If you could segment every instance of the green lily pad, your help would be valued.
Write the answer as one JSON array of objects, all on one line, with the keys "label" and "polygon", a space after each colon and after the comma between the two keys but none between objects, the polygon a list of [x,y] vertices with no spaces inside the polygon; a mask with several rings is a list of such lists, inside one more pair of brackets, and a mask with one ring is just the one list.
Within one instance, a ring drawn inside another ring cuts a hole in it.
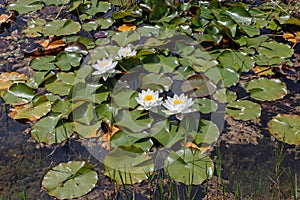
[{"label": "green lily pad", "polygon": [[200,146],[203,144],[209,144],[209,145],[214,143],[218,141],[217,140],[220,134],[220,132],[217,126],[217,125],[210,121],[202,119],[200,119],[199,127],[199,131],[197,133],[193,133],[194,142],[198,145],[196,146]]},{"label": "green lily pad", "polygon": [[72,117],[75,122],[79,122],[85,125],[90,125],[91,122],[95,117],[94,107],[93,107],[92,103],[82,103],[81,105],[72,111]]},{"label": "green lily pad", "polygon": [[276,138],[281,141],[290,144],[295,145],[299,145],[300,143],[300,117],[299,115],[289,114],[278,114],[277,116],[273,117],[271,121],[269,121],[268,125],[270,133]]},{"label": "green lily pad", "polygon": [[154,169],[154,164],[150,156],[145,153],[144,154],[140,148],[135,148],[131,146],[120,148],[121,147],[116,148],[107,155],[104,160],[105,169],[104,174],[114,180],[118,184],[130,184],[139,183],[146,179],[153,173]]},{"label": "green lily pad", "polygon": [[70,199],[80,197],[86,194],[92,190],[95,186],[98,180],[98,176],[96,171],[94,170],[92,166],[87,164],[83,161],[70,161],[66,163],[61,163],[50,170],[47,173],[44,177],[42,182],[42,186],[46,189],[50,196],[54,196],[59,199]]},{"label": "green lily pad", "polygon": [[224,88],[222,89],[217,90],[215,94],[213,94],[213,98],[217,101],[221,103],[228,103],[236,100],[237,96],[235,92],[230,91]]},{"label": "green lily pad", "polygon": [[251,97],[258,100],[265,101],[271,101],[283,98],[287,93],[287,89],[285,84],[278,79],[259,78],[259,79],[250,80],[245,86],[246,91],[249,92]]},{"label": "green lily pad", "polygon": [[55,60],[55,56],[42,56],[44,57],[40,57],[32,59],[30,63],[30,67],[35,70],[41,71],[46,70],[48,71],[56,68],[56,66],[54,62]]},{"label": "green lily pad", "polygon": [[255,62],[253,58],[244,53],[237,51],[230,50],[232,51],[227,50],[223,52],[222,53],[218,58],[219,60],[221,65],[225,68],[229,68],[234,70],[237,72],[246,72],[250,70],[254,67]]},{"label": "green lily pad", "polygon": [[9,87],[8,91],[4,94],[3,98],[6,103],[12,105],[18,105],[25,104],[29,102],[33,99],[34,95],[34,91],[30,88],[24,83],[14,83]]},{"label": "green lily pad", "polygon": [[210,80],[214,81],[215,84],[219,84],[220,86],[225,87],[227,88],[236,84],[239,80],[239,73],[238,73],[232,69],[228,68],[214,67],[212,67],[205,72],[205,74]]},{"label": "green lily pad", "polygon": [[74,131],[80,135],[81,137],[86,138],[90,138],[99,137],[100,135],[99,131],[99,127],[101,127],[101,121],[98,121],[98,122],[94,124],[87,125],[81,124],[83,123],[74,122],[73,127],[74,127]]},{"label": "green lily pad", "polygon": [[247,100],[238,100],[227,104],[226,111],[226,113],[235,119],[240,120],[246,121],[249,120],[254,119],[260,116],[261,114],[261,109],[260,105],[257,104]]},{"label": "green lily pad", "polygon": [[59,95],[64,96],[69,94],[76,80],[75,74],[71,72],[65,73],[66,72],[61,72],[57,74],[57,79],[53,82],[50,81],[45,83],[45,86],[48,91],[54,94],[58,94]]},{"label": "green lily pad", "polygon": [[199,98],[201,99],[197,99],[194,101],[196,106],[194,106],[198,108],[196,109],[202,113],[207,114],[213,112],[215,112],[218,108],[218,104],[212,100],[211,99],[203,98]]},{"label": "green lily pad", "polygon": [[196,75],[191,77],[190,78],[182,83],[181,88],[182,92],[186,93],[187,94],[192,97],[202,97],[211,95],[216,91],[216,87],[214,83],[213,83],[208,79],[204,76],[200,75]]},{"label": "green lily pad", "polygon": [[115,117],[116,124],[120,127],[124,128],[135,133],[139,133],[148,128],[150,128],[152,121],[152,119],[146,116],[145,115],[142,111],[138,110],[129,111],[127,110],[121,110],[123,111],[119,111],[118,115],[116,116]]},{"label": "green lily pad", "polygon": [[262,43],[258,49],[258,51],[259,53],[267,56],[271,58],[274,57],[284,58],[288,58],[292,56],[294,52],[292,48],[288,45],[280,43],[273,41],[269,42],[266,42]]},{"label": "green lily pad", "polygon": [[151,74],[147,74],[142,77],[141,85],[140,87],[145,90],[150,89],[156,91],[161,91],[159,92],[167,91],[170,89],[173,83],[172,79],[171,78],[164,75],[165,74],[149,73]]},{"label": "green lily pad", "polygon": [[17,106],[14,108],[10,114],[10,117],[14,119],[27,119],[31,121],[35,121],[46,115],[51,109],[51,102],[47,100],[48,99],[44,96],[35,96],[33,100],[27,104],[21,106]]},{"label": "green lily pad", "polygon": [[23,14],[36,11],[41,9],[44,5],[41,1],[37,0],[19,0],[15,2],[9,4],[7,8],[9,9],[7,10],[16,10],[19,14]]},{"label": "green lily pad", "polygon": [[80,60],[81,62],[82,56],[79,54],[75,53],[71,53],[61,52],[56,56],[56,60],[58,60],[54,63],[63,71],[67,71],[71,69],[72,67],[76,67],[80,65]]},{"label": "green lily pad", "polygon": [[125,88],[123,89],[113,93],[112,98],[112,100],[114,107],[119,108],[133,108],[137,106],[138,104],[135,99],[138,95],[138,94],[136,91],[129,88]]},{"label": "green lily pad", "polygon": [[111,9],[111,4],[109,2],[99,1],[92,1],[92,4],[90,8],[85,11],[85,13],[91,16],[95,15],[100,12],[105,13]]},{"label": "green lily pad", "polygon": [[52,71],[37,71],[31,75],[29,79],[26,83],[29,87],[33,89],[37,89],[42,83],[55,75],[56,74]]},{"label": "green lily pad", "polygon": [[75,34],[80,31],[81,27],[79,23],[74,21],[70,19],[64,19],[60,20],[57,20],[47,23],[43,29],[44,35],[49,36],[54,35],[59,36],[64,35],[70,35]]},{"label": "green lily pad", "polygon": [[63,121],[59,121],[61,117],[61,115],[57,115],[59,116],[48,116],[41,119],[36,123],[32,126],[31,133],[32,137],[39,143],[54,144],[58,144],[66,140],[67,139],[73,134],[73,130],[72,123],[67,123]]},{"label": "green lily pad", "polygon": [[120,47],[125,47],[127,44],[132,43],[136,41],[139,41],[140,40],[140,36],[137,32],[133,31],[126,31],[124,32],[117,32],[112,38],[112,40],[116,42]]},{"label": "green lily pad", "polygon": [[32,18],[33,19],[29,19],[29,21],[27,23],[27,28],[24,29],[23,32],[26,36],[31,37],[38,37],[43,35],[43,28],[46,23],[47,23],[46,20],[42,19]]},{"label": "green lily pad", "polygon": [[169,176],[177,182],[180,182],[189,185],[197,185],[201,184],[206,180],[210,179],[212,177],[214,169],[214,165],[211,159],[200,151],[194,150],[188,148],[177,152],[172,152],[168,155],[166,164],[166,168]]}]

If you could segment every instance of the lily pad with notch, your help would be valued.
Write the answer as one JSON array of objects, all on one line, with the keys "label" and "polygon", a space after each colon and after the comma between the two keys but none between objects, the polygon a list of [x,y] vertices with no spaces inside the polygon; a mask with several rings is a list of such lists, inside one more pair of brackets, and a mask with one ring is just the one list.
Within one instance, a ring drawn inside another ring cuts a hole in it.
[{"label": "lily pad with notch", "polygon": [[251,97],[257,100],[266,101],[272,101],[283,98],[288,92],[286,86],[283,82],[278,79],[270,79],[266,78],[262,78],[254,79],[249,81],[245,86],[246,91],[249,92]]},{"label": "lily pad with notch", "polygon": [[183,92],[191,97],[194,97],[197,98],[212,95],[216,90],[216,85],[209,80],[209,79],[202,75],[194,75],[187,80],[185,81],[181,84],[181,88],[182,92]]},{"label": "lily pad with notch", "polygon": [[43,188],[45,188],[49,194],[49,195],[54,196],[59,199],[71,199],[83,196],[92,190],[95,186],[98,180],[98,176],[96,171],[94,170],[92,166],[88,164],[84,161],[70,161],[66,163],[61,163],[50,170],[47,173],[44,177],[42,183]]},{"label": "lily pad with notch", "polygon": [[285,143],[295,145],[299,145],[300,143],[300,117],[299,115],[291,114],[277,114],[279,115],[273,117],[271,121],[269,121],[268,126],[270,133],[277,139]]},{"label": "lily pad with notch", "polygon": [[246,121],[249,120],[254,119],[260,116],[261,114],[261,109],[260,105],[250,101],[246,100],[238,100],[227,104],[226,111],[227,114],[235,119],[240,120]]}]

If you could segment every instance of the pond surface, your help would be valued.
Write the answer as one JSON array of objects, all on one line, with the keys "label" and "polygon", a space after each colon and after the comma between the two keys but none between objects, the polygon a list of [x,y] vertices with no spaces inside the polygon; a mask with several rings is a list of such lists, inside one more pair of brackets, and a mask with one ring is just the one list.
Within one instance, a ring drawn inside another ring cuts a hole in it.
[{"label": "pond surface", "polygon": [[[26,195],[26,199],[38,199],[49,200],[54,199],[41,189],[41,181],[45,173],[52,167],[61,162],[72,160],[85,160],[89,162],[98,163],[87,151],[87,150],[78,143],[73,140],[57,148],[37,148],[35,143],[30,142],[30,134],[22,134],[28,126],[12,120],[7,117],[8,107],[1,102],[0,151],[0,161],[1,159],[0,174],[1,178],[0,183],[0,192],[2,199],[20,199],[17,195]],[[228,192],[237,193],[239,191],[243,197],[247,196],[259,199],[269,199],[277,193],[271,180],[275,178],[275,170],[278,148],[274,147],[274,143],[268,136],[262,139],[258,139],[258,144],[232,144],[228,145],[223,142],[221,143],[222,171],[222,178],[230,181],[226,187]],[[282,167],[288,170],[289,169],[296,174],[299,186],[300,174],[300,160],[295,153],[292,148],[284,148],[286,155]],[[281,188],[286,199],[292,196],[291,177],[286,172],[281,179]],[[98,186],[97,190],[106,192]],[[102,168],[98,166],[98,173]],[[203,196],[199,193],[198,197]],[[147,199],[144,195],[143,199]]]}]

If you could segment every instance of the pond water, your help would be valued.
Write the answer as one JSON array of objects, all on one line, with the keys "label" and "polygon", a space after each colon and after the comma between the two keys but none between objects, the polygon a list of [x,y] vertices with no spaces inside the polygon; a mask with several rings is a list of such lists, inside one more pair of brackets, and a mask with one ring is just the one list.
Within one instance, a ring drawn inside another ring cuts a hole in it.
[{"label": "pond water", "polygon": [[[76,141],[72,140],[61,146],[56,148],[37,148],[35,143],[30,142],[30,134],[22,134],[28,126],[12,120],[7,117],[8,107],[0,100],[1,107],[0,136],[0,158],[1,162],[0,171],[0,199],[20,199],[20,195],[26,196],[26,199],[38,199],[49,200],[54,199],[41,189],[41,182],[44,175],[50,168],[61,162],[72,160],[84,160],[95,163],[97,162],[87,151],[87,150]],[[222,178],[229,181],[226,189],[231,192],[240,192],[243,197],[248,196],[259,199],[269,199],[277,192],[271,179],[275,179],[275,170],[278,148],[274,147],[274,142],[268,137],[258,140],[258,145],[248,144],[236,144],[226,145],[222,141],[221,145],[222,169]],[[284,149],[286,155],[282,167],[290,170],[297,175],[298,185],[300,184],[300,159],[295,158],[295,152],[287,153],[288,148]],[[291,176],[284,172],[281,180],[281,188],[286,199],[292,196]],[[101,170],[99,166],[97,171]]]}]

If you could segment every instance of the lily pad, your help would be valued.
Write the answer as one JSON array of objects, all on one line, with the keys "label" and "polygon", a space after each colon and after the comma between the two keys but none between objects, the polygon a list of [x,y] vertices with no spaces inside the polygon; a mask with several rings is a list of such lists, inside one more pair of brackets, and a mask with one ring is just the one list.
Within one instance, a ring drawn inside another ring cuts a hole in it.
[{"label": "lily pad", "polygon": [[207,114],[213,112],[215,112],[218,108],[218,104],[212,100],[211,99],[203,98],[199,98],[201,99],[197,99],[193,102],[195,102],[195,105],[197,105],[197,110],[201,112],[202,113]]},{"label": "lily pad", "polygon": [[120,147],[116,148],[107,155],[104,160],[105,169],[104,174],[112,179],[116,181],[117,184],[128,184],[139,183],[146,179],[153,173],[154,169],[154,164],[150,156],[145,153],[143,153],[141,149],[136,147],[130,146],[121,148]]},{"label": "lily pad", "polygon": [[255,79],[248,82],[245,86],[246,91],[249,92],[251,97],[258,100],[265,101],[271,101],[283,98],[287,93],[287,89],[285,84],[278,79],[258,78],[260,79]]},{"label": "lily pad", "polygon": [[269,42],[266,42],[262,43],[260,47],[258,48],[258,52],[261,54],[265,55],[271,58],[274,57],[284,58],[288,58],[292,56],[294,52],[292,48],[289,46],[285,44],[280,43],[273,41]]},{"label": "lily pad", "polygon": [[26,104],[32,100],[34,96],[34,91],[25,84],[23,83],[14,83],[9,87],[8,91],[4,94],[3,98],[7,104],[16,105]]},{"label": "lily pad", "polygon": [[39,71],[48,70],[48,71],[56,68],[56,66],[54,62],[55,60],[55,56],[45,56],[41,57],[35,58],[31,60],[30,65],[31,68]]},{"label": "lily pad", "polygon": [[151,89],[151,90],[163,92],[164,91],[168,91],[171,87],[173,83],[172,79],[171,78],[164,75],[165,74],[149,73],[151,74],[146,74],[146,75],[142,77],[141,85],[141,89],[148,90],[146,89]]},{"label": "lily pad", "polygon": [[300,117],[299,115],[289,114],[278,114],[277,116],[273,117],[271,121],[268,124],[269,130],[272,135],[279,140],[286,143],[294,145],[299,145],[300,143]]},{"label": "lily pad", "polygon": [[127,44],[132,43],[136,41],[139,41],[140,40],[140,36],[137,32],[133,31],[128,31],[124,32],[119,32],[115,34],[112,38],[112,40],[113,40],[121,47],[125,47]]},{"label": "lily pad", "polygon": [[249,120],[254,119],[260,116],[261,114],[261,109],[260,105],[257,104],[247,100],[239,100],[232,102],[227,105],[226,110],[227,114],[234,118],[234,119],[246,121]]},{"label": "lily pad", "polygon": [[38,0],[18,0],[18,1],[11,3],[8,6],[8,10],[16,10],[19,14],[23,14],[39,10],[45,5],[40,1]]},{"label": "lily pad", "polygon": [[58,144],[64,141],[70,137],[73,133],[73,128],[71,123],[67,123],[63,121],[59,121],[61,117],[61,115],[57,115],[59,116],[48,116],[41,119],[36,123],[32,126],[31,134],[32,136],[35,140],[36,141],[40,143],[53,144]]},{"label": "lily pad", "polygon": [[182,83],[181,88],[182,92],[186,93],[187,94],[192,97],[202,97],[206,96],[211,95],[216,91],[216,87],[215,84],[205,77],[200,75],[196,75],[191,77],[190,78]]},{"label": "lily pad", "polygon": [[221,89],[220,89],[216,91],[216,92],[213,96],[213,98],[217,101],[221,103],[226,103],[230,102],[235,101],[237,97],[236,93],[225,89],[225,88]]},{"label": "lily pad", "polygon": [[238,73],[232,69],[229,68],[213,67],[211,68],[205,72],[205,75],[216,84],[220,84],[220,86],[225,87],[227,88],[236,84],[239,80],[239,73]]},{"label": "lily pad", "polygon": [[13,119],[27,119],[31,121],[35,121],[46,115],[51,109],[51,102],[47,100],[48,99],[44,96],[36,96],[32,101],[27,104],[14,107],[9,114],[9,116]]},{"label": "lily pad", "polygon": [[146,116],[145,115],[142,111],[138,110],[129,111],[127,110],[122,110],[121,112],[120,110],[117,116],[115,116],[115,120],[118,126],[122,127],[135,133],[139,133],[148,128],[150,128],[152,121],[152,119]]},{"label": "lily pad", "polygon": [[230,50],[232,51],[226,50],[218,58],[223,68],[229,68],[234,70],[237,72],[246,72],[250,70],[254,67],[254,64],[255,62],[253,58],[246,54],[238,51],[236,51]]},{"label": "lily pad", "polygon": [[98,180],[98,176],[96,171],[94,170],[92,166],[87,164],[83,161],[72,161],[65,163],[61,163],[53,168],[49,171],[47,173],[44,177],[42,182],[42,186],[46,189],[50,196],[54,196],[59,199],[70,199],[80,197],[86,194],[92,190],[95,186]]},{"label": "lily pad", "polygon": [[169,176],[177,182],[180,182],[189,185],[197,185],[201,184],[206,180],[210,179],[212,177],[214,169],[214,165],[211,159],[200,151],[194,150],[188,148],[177,152],[171,152],[167,158],[166,167]]},{"label": "lily pad", "polygon": [[18,82],[23,83],[28,79],[26,75],[25,74],[21,74],[17,72],[2,72],[4,73],[0,73],[0,90],[6,90],[14,83]]},{"label": "lily pad", "polygon": [[70,19],[63,19],[61,20],[57,20],[50,22],[49,23],[45,25],[44,30],[43,28],[44,35],[49,36],[54,35],[59,36],[64,35],[68,35],[75,34],[80,31],[81,27],[79,23],[74,21]]}]

